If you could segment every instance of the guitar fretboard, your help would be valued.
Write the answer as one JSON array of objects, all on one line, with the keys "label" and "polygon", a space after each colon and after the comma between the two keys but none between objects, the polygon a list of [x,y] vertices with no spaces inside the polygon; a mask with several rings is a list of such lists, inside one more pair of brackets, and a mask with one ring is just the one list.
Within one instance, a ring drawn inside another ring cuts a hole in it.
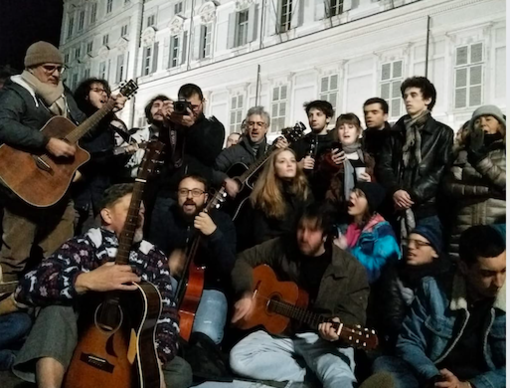
[{"label": "guitar fretboard", "polygon": [[85,135],[89,130],[95,126],[109,113],[113,110],[115,104],[115,100],[109,99],[107,103],[100,109],[72,131],[64,138],[70,143],[73,144],[77,143],[79,139]]},{"label": "guitar fretboard", "polygon": [[308,310],[297,307],[285,302],[279,301],[275,299],[270,299],[268,302],[268,310],[295,320],[299,322],[307,324],[315,328],[321,323],[325,322],[328,319],[320,315]]}]

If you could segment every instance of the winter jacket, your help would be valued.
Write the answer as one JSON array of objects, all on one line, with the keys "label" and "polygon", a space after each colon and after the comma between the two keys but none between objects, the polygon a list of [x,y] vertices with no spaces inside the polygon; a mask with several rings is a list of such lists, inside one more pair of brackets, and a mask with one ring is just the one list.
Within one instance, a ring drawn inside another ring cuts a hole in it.
[{"label": "winter jacket", "polygon": [[383,129],[373,129],[367,128],[363,133],[363,149],[371,156],[377,161],[378,158],[383,149],[384,145],[388,138],[391,134],[391,127],[389,123],[385,121],[385,125]]},{"label": "winter jacket", "polygon": [[[326,269],[321,281],[317,296],[314,305],[308,308],[331,317],[339,317],[342,322],[349,325],[365,325],[369,287],[364,268],[353,256],[333,245],[332,250],[332,262]],[[239,296],[251,291],[253,287],[252,269],[265,263],[271,267],[280,281],[291,281],[298,284],[300,277],[300,262],[295,258],[299,256],[295,236],[277,238],[256,246],[239,254],[232,272],[232,281],[235,293]]]},{"label": "winter jacket", "polygon": [[[401,252],[392,228],[388,222],[383,219],[380,215],[376,214],[364,227],[355,245],[347,249],[366,269],[369,283],[371,284],[378,280],[384,267],[393,264],[401,258]],[[351,224],[349,227],[355,226],[355,224]]]},{"label": "winter jacket", "polygon": [[[234,265],[236,249],[236,231],[232,221],[226,213],[212,210],[210,216],[218,228],[209,236],[201,236],[201,244],[196,256],[196,263],[205,265],[205,288],[210,289],[217,289],[223,291],[229,287],[230,279],[230,273]],[[166,199],[165,207],[158,206],[153,213],[150,228],[147,239],[160,249],[167,257],[176,249],[181,249],[185,251],[194,236],[198,233],[193,226],[193,222],[186,222],[180,212],[179,205],[170,199]]]},{"label": "winter jacket", "polygon": [[390,199],[395,192],[402,189],[409,193],[414,203],[412,209],[418,219],[437,214],[436,205],[436,197],[439,191],[441,180],[450,163],[453,143],[453,132],[451,128],[429,116],[421,132],[421,150],[422,162],[413,170],[414,180],[410,185],[405,185],[403,181],[404,166],[403,161],[403,147],[405,143],[406,131],[404,121],[409,116],[404,116],[394,126],[383,148],[375,169],[377,181],[387,189]]},{"label": "winter jacket", "polygon": [[212,180],[213,185],[219,187],[228,176],[227,173],[232,166],[237,163],[242,163],[249,167],[252,164],[262,155],[267,151],[268,147],[266,140],[261,145],[263,148],[255,155],[253,152],[247,136],[243,136],[238,144],[223,150],[216,159],[214,164],[213,181]]},{"label": "winter jacket", "polygon": [[[444,360],[461,337],[470,315],[468,307],[466,283],[462,275],[456,274],[453,278],[437,279],[430,277],[425,278],[418,290],[410,311],[403,323],[396,347],[396,355],[411,365],[420,380],[425,381],[440,374],[437,365]],[[489,371],[481,374],[468,381],[477,388],[502,388],[506,386],[506,285],[500,291],[485,321],[483,329],[483,358]]]},{"label": "winter jacket", "polygon": [[482,224],[506,223],[506,149],[502,139],[491,144],[482,158],[478,160],[472,160],[466,150],[462,150],[451,168],[445,182],[446,193],[452,198],[453,212],[453,220],[449,252],[454,257],[458,257],[460,234],[472,226]]}]

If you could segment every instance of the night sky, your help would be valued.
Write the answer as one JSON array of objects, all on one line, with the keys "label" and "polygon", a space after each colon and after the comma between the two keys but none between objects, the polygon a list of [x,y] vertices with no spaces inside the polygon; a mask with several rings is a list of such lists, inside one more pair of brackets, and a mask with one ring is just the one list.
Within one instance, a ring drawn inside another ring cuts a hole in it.
[{"label": "night sky", "polygon": [[40,40],[48,41],[58,47],[59,43],[63,6],[63,0],[0,0],[0,66],[9,64],[14,68],[20,71],[23,69],[23,61],[26,50],[31,44]]}]

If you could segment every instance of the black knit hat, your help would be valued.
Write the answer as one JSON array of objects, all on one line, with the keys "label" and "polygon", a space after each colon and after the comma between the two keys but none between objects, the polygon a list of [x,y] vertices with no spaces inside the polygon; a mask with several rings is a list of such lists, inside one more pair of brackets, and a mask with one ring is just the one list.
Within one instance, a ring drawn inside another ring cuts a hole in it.
[{"label": "black knit hat", "polygon": [[442,225],[437,217],[428,217],[418,222],[415,228],[411,232],[411,234],[418,234],[424,237],[430,243],[432,247],[438,255],[442,253],[443,247]]},{"label": "black knit hat", "polygon": [[364,193],[367,200],[370,212],[372,213],[376,212],[384,200],[386,194],[385,190],[382,186],[377,183],[373,182],[357,182],[356,187]]}]

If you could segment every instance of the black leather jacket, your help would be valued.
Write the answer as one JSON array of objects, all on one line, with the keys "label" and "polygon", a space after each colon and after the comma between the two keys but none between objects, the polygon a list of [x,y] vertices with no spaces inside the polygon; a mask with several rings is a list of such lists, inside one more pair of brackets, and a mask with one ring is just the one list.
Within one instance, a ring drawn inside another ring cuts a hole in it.
[{"label": "black leather jacket", "polygon": [[404,116],[393,126],[380,155],[375,171],[377,181],[387,189],[389,196],[393,196],[395,192],[401,189],[408,192],[415,204],[413,208],[417,218],[438,214],[435,208],[436,197],[440,188],[440,183],[444,173],[448,170],[452,158],[453,132],[451,128],[429,116],[421,132],[422,143],[421,150],[422,160],[414,172],[414,181],[406,185],[403,180],[403,154],[402,150],[405,143],[405,129],[404,120],[409,116]]}]

